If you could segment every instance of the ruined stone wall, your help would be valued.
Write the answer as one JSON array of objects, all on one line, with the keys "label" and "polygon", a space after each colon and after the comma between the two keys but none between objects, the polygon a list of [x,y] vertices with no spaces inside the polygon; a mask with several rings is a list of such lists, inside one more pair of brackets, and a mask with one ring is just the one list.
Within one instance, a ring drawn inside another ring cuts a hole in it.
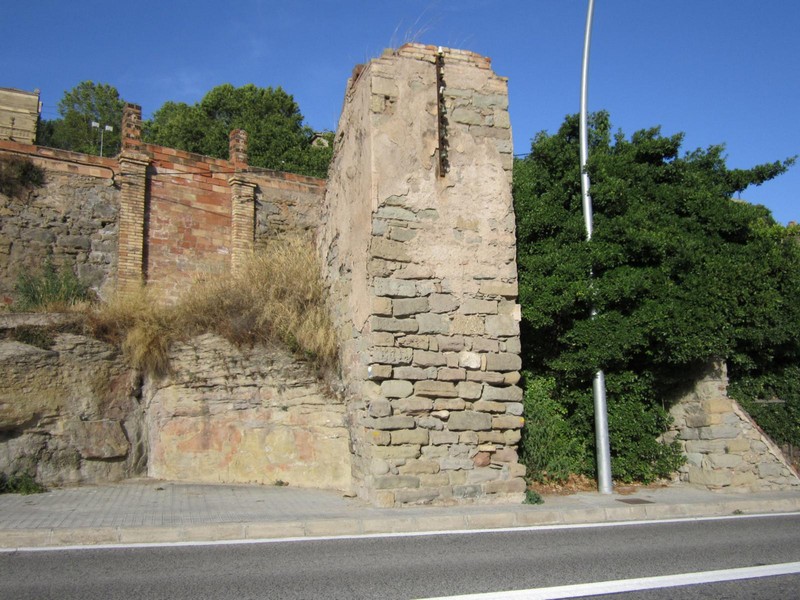
[{"label": "ruined stone wall", "polygon": [[0,159],[21,156],[29,158],[45,172],[45,184],[11,197],[0,194],[0,302],[10,304],[14,299],[14,288],[20,273],[38,273],[48,258],[56,266],[64,265],[74,269],[80,279],[104,298],[114,289],[116,279],[119,191],[114,185],[116,161],[74,153],[0,141]]},{"label": "ruined stone wall", "polygon": [[153,477],[182,481],[280,483],[303,487],[328,488],[349,491],[351,484],[349,439],[343,402],[327,391],[306,364],[299,362],[285,350],[259,348],[247,350],[237,349],[223,339],[213,335],[204,335],[185,343],[175,344],[170,353],[171,373],[165,379],[149,378],[145,387],[148,438],[150,451],[148,474]]},{"label": "ruined stone wall", "polygon": [[326,180],[251,167],[246,174],[247,181],[255,185],[255,243],[285,233],[303,233],[314,234],[320,223],[320,212],[325,192]]},{"label": "ruined stone wall", "polygon": [[[0,455],[0,473],[28,473],[45,485],[109,482],[143,474],[145,452],[142,425],[142,410],[136,395],[136,379],[115,349],[104,343],[76,334],[61,333],[54,336],[46,349],[26,343],[7,339],[0,341]],[[17,320],[26,316],[14,315],[5,318]]]},{"label": "ruined stone wall", "polygon": [[517,454],[522,418],[522,391],[518,386],[520,362],[514,217],[510,186],[512,151],[505,79],[492,73],[488,59],[471,53],[409,44],[356,70],[349,86],[339,127],[318,242],[330,291],[333,316],[340,336],[342,365],[354,450],[354,475],[359,494],[377,504],[521,501],[525,486]]},{"label": "ruined stone wall", "polygon": [[713,365],[688,393],[679,399],[670,411],[674,421],[671,432],[666,436],[667,442],[677,438],[688,461],[680,470],[680,480],[714,489],[757,491],[780,489],[800,489],[800,478],[777,446],[760,429],[735,400],[727,396],[728,379],[725,363]]}]

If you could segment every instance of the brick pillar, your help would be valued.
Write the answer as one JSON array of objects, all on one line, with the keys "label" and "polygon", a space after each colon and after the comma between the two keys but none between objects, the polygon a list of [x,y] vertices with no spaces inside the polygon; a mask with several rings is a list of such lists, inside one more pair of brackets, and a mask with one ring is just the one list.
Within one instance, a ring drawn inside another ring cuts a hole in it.
[{"label": "brick pillar", "polygon": [[234,273],[239,271],[249,255],[253,253],[255,232],[255,184],[246,181],[238,174],[228,180],[231,190],[231,268]]},{"label": "brick pillar", "polygon": [[235,171],[245,170],[248,166],[248,135],[245,130],[237,129],[230,132],[229,139],[229,161],[233,164]]},{"label": "brick pillar", "polygon": [[126,104],[123,111],[122,134],[122,146],[119,158],[121,191],[120,202],[118,248],[118,268],[117,289],[122,292],[131,291],[144,281],[145,225],[147,178],[146,172],[150,161],[149,157],[142,151],[141,132],[141,107],[134,104]]}]

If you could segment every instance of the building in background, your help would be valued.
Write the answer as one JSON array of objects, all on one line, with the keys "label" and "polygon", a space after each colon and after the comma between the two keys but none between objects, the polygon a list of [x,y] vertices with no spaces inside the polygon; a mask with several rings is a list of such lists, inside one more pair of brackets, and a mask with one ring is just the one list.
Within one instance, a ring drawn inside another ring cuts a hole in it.
[{"label": "building in background", "polygon": [[35,144],[37,127],[41,106],[38,89],[33,92],[29,92],[11,88],[0,88],[0,139],[17,141],[22,143]]}]

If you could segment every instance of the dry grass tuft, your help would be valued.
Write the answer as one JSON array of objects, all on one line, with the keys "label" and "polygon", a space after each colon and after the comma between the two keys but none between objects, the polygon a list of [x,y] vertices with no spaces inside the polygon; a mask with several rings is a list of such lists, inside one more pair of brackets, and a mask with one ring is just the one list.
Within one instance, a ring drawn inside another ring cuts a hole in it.
[{"label": "dry grass tuft", "polygon": [[312,245],[305,238],[289,236],[271,240],[251,258],[240,272],[199,281],[188,290],[175,305],[167,306],[161,303],[146,289],[119,297],[100,307],[90,315],[90,323],[95,334],[121,346],[134,367],[156,374],[168,372],[168,348],[173,341],[208,332],[218,333],[236,345],[283,344],[318,368],[326,368],[335,364],[337,347],[335,335],[327,310],[317,257]]}]

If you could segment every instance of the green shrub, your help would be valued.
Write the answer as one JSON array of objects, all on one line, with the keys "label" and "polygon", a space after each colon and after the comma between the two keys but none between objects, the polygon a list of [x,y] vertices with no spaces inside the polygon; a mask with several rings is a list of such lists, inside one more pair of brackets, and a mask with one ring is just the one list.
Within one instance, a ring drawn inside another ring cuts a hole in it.
[{"label": "green shrub", "polygon": [[564,406],[554,399],[555,379],[545,377],[532,377],[528,375],[525,382],[524,405],[525,426],[521,441],[521,459],[527,468],[527,474],[530,479],[538,481],[564,481],[573,473],[585,472],[584,463],[586,452],[584,441],[567,420],[567,412]]},{"label": "green shrub", "polygon": [[48,258],[40,272],[30,273],[26,272],[19,275],[15,288],[17,299],[13,306],[16,311],[61,311],[66,310],[78,303],[88,301],[91,297],[89,287],[80,281],[71,268],[65,265],[58,271]]},{"label": "green shrub", "polygon": [[0,160],[0,192],[8,196],[17,196],[24,190],[40,186],[44,183],[44,171],[33,163],[29,158],[12,156],[8,157],[3,156]]},{"label": "green shrub", "polygon": [[20,474],[8,475],[5,473],[0,473],[0,494],[11,493],[26,495],[47,492],[46,488],[37,482],[33,477],[28,474]]}]

